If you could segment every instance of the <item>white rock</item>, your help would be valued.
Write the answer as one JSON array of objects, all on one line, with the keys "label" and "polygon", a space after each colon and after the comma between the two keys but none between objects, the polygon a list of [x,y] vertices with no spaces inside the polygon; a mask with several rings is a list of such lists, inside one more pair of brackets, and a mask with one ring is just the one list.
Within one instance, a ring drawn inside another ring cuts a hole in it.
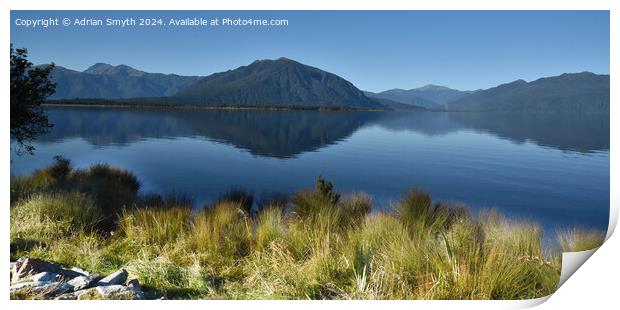
[{"label": "white rock", "polygon": [[96,278],[95,278],[91,276],[78,276],[68,281],[67,284],[71,285],[74,291],[76,291],[84,289],[89,287],[96,283]]},{"label": "white rock", "polygon": [[69,270],[77,272],[85,276],[90,276],[91,274],[87,271],[77,267],[73,267]]},{"label": "white rock", "polygon": [[[80,300],[93,299],[144,299],[144,296],[141,290],[132,288],[122,285],[107,285],[103,286],[99,286],[75,292],[72,294]],[[69,299],[73,298],[68,294],[63,298]]]},{"label": "white rock", "polygon": [[122,292],[129,289],[122,285],[107,285],[105,286],[99,286],[95,287],[98,293],[105,297],[107,297],[113,294]]},{"label": "white rock", "polygon": [[23,282],[15,284],[10,286],[10,292],[14,292],[21,289],[26,288],[32,288],[41,287],[53,283],[51,282],[37,282],[31,281],[29,282]]},{"label": "white rock", "polygon": [[29,293],[34,294],[40,294],[46,297],[51,297],[59,295],[72,290],[74,288],[67,283],[53,282],[46,281],[48,282],[38,281],[40,282],[24,282],[13,285],[10,288],[10,292],[16,292],[23,289],[27,289]]},{"label": "white rock", "polygon": [[124,284],[127,279],[128,275],[128,273],[125,269],[121,269],[109,275],[97,282],[96,286],[109,285]]},{"label": "white rock", "polygon": [[60,275],[56,273],[48,272],[43,272],[35,274],[29,279],[33,282],[55,282],[59,280]]}]

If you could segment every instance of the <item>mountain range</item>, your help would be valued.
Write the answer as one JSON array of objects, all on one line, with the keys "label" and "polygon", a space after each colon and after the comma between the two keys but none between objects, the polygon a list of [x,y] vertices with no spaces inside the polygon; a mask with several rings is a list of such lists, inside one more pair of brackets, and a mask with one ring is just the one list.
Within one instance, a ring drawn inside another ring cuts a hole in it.
[{"label": "mountain range", "polygon": [[402,89],[392,89],[377,93],[366,91],[365,93],[368,97],[386,99],[402,103],[424,107],[430,109],[444,109],[445,104],[473,93],[473,91],[462,91],[445,87],[430,84],[419,88],[406,90]]},{"label": "mountain range", "polygon": [[484,90],[462,91],[442,86],[430,85],[407,90],[395,89],[375,93],[362,91],[343,78],[315,67],[309,66],[287,58],[281,58],[274,60],[258,60],[248,65],[203,77],[144,72],[125,65],[112,66],[108,64],[98,63],[83,71],[76,71],[57,66],[52,73],[51,79],[57,84],[56,92],[49,100],[78,101],[87,102],[83,99],[95,99],[127,104],[180,104],[229,106],[331,107],[361,109],[385,109],[389,110],[422,109],[470,111],[609,111],[609,75],[599,75],[588,72],[576,73],[544,78],[529,82],[519,80]]},{"label": "mountain range", "polygon": [[114,66],[102,63],[98,63],[83,71],[77,71],[58,66],[52,71],[51,78],[56,84],[56,92],[48,99],[75,99],[79,98],[100,99],[126,99],[138,97],[152,97],[171,96],[195,82],[201,77],[195,76],[181,76],[173,74],[149,73],[124,65]]},{"label": "mountain range", "polygon": [[446,108],[450,110],[473,111],[538,111],[542,112],[563,111],[570,111],[587,112],[591,111],[604,112],[609,112],[610,102],[610,75],[599,75],[589,72],[565,74],[553,77],[541,78],[531,82],[520,80],[476,92],[448,103]]}]

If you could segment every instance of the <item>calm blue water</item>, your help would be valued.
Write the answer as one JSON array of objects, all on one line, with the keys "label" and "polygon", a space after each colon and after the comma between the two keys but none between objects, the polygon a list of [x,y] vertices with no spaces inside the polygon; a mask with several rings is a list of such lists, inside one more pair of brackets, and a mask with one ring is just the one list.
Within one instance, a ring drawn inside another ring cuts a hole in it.
[{"label": "calm blue water", "polygon": [[35,156],[12,156],[11,174],[25,174],[51,163],[55,154],[69,158],[76,167],[84,167],[101,162],[129,169],[141,180],[143,192],[183,192],[193,196],[197,204],[212,200],[233,187],[244,187],[260,197],[261,193],[280,192],[288,193],[313,186],[316,176],[321,175],[333,182],[339,191],[365,191],[375,199],[375,209],[386,208],[413,186],[429,190],[435,199],[464,202],[474,208],[497,208],[510,217],[538,220],[547,232],[566,226],[607,229],[609,209],[609,115],[506,114],[490,113],[398,112],[241,111],[170,109],[48,108],[48,115],[55,127],[35,144]]}]

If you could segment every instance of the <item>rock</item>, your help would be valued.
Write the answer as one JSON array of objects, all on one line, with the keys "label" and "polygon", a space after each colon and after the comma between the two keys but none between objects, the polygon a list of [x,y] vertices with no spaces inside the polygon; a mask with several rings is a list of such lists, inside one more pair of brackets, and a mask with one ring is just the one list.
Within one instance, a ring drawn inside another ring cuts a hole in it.
[{"label": "rock", "polygon": [[145,299],[140,289],[138,292],[136,289],[128,287],[123,285],[116,284],[114,285],[110,285],[98,286],[88,289],[72,293],[77,297],[78,300],[105,299],[119,299],[123,300],[138,299]]},{"label": "rock", "polygon": [[115,285],[120,284],[124,284],[127,279],[128,275],[128,273],[125,269],[121,269],[109,275],[102,279],[97,282],[96,286]]},{"label": "rock", "polygon": [[127,282],[126,286],[131,288],[132,287],[140,287],[139,282],[139,280],[134,278],[135,279],[132,279],[128,281]]},{"label": "rock", "polygon": [[73,286],[67,283],[61,283],[55,282],[57,283],[52,283],[50,284],[40,288],[42,293],[44,293],[47,298],[49,298],[57,296],[63,294],[67,292],[73,291]]},{"label": "rock", "polygon": [[128,280],[128,272],[123,268],[102,279],[98,274],[92,273],[76,267],[69,269],[62,268],[59,264],[52,263],[37,259],[22,257],[15,262],[10,264],[11,274],[11,284],[10,288],[11,298],[42,299],[72,300],[81,299],[145,299],[145,294],[142,290],[137,279]]},{"label": "rock", "polygon": [[94,288],[103,296],[109,296],[113,294],[118,293],[126,289],[128,289],[123,285],[116,284],[117,285],[115,285],[98,286]]},{"label": "rock", "polygon": [[82,274],[75,271],[63,269],[57,264],[43,261],[38,259],[25,257],[19,258],[12,267],[11,274],[12,274],[11,281],[12,284],[22,281],[27,278],[36,274],[46,272],[58,274],[64,278],[73,278],[82,275]]},{"label": "rock", "polygon": [[88,288],[92,286],[96,283],[97,283],[98,278],[93,276],[87,275],[89,276],[79,276],[72,279],[67,282],[67,284],[71,285],[73,291],[77,291]]},{"label": "rock", "polygon": [[41,287],[52,283],[50,282],[37,282],[32,281],[28,282],[23,282],[11,285],[10,288],[10,292],[15,292],[22,289],[28,288],[32,288]]},{"label": "rock", "polygon": [[134,300],[135,299],[145,299],[145,295],[140,286],[138,279],[133,279],[129,281],[128,280],[127,287],[134,292],[135,296]]},{"label": "rock", "polygon": [[72,290],[72,286],[66,283],[54,282],[48,282],[39,281],[37,282],[24,282],[20,283],[10,286],[10,293],[15,293],[22,292],[26,293],[31,296],[48,298],[59,295]]},{"label": "rock", "polygon": [[12,282],[13,274],[13,270],[15,266],[16,263],[14,262],[10,262],[10,282],[11,280],[10,284]]},{"label": "rock", "polygon": [[34,275],[29,278],[31,281],[36,282],[57,282],[60,277],[60,275],[56,273],[48,272],[42,272]]},{"label": "rock", "polygon": [[58,300],[77,300],[77,296],[73,293],[68,293],[60,295],[53,299]]},{"label": "rock", "polygon": [[77,272],[84,276],[90,276],[91,274],[89,272],[77,267],[73,267],[69,270],[76,272]]}]

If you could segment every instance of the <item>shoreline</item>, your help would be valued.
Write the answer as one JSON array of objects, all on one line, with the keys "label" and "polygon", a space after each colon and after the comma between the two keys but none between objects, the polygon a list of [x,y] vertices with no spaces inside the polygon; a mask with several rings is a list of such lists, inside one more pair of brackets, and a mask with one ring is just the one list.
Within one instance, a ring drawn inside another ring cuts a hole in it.
[{"label": "shoreline", "polygon": [[[51,103],[47,102],[40,105],[43,107],[68,107],[85,108],[89,107],[96,108],[116,108],[139,109],[186,109],[209,110],[254,110],[277,111],[310,111],[333,112],[392,112],[392,110],[372,109],[367,109],[344,107],[310,106],[263,106],[257,105],[253,106],[219,105],[193,104],[150,104],[110,103]],[[427,111],[439,111],[437,110],[424,110]]]}]

